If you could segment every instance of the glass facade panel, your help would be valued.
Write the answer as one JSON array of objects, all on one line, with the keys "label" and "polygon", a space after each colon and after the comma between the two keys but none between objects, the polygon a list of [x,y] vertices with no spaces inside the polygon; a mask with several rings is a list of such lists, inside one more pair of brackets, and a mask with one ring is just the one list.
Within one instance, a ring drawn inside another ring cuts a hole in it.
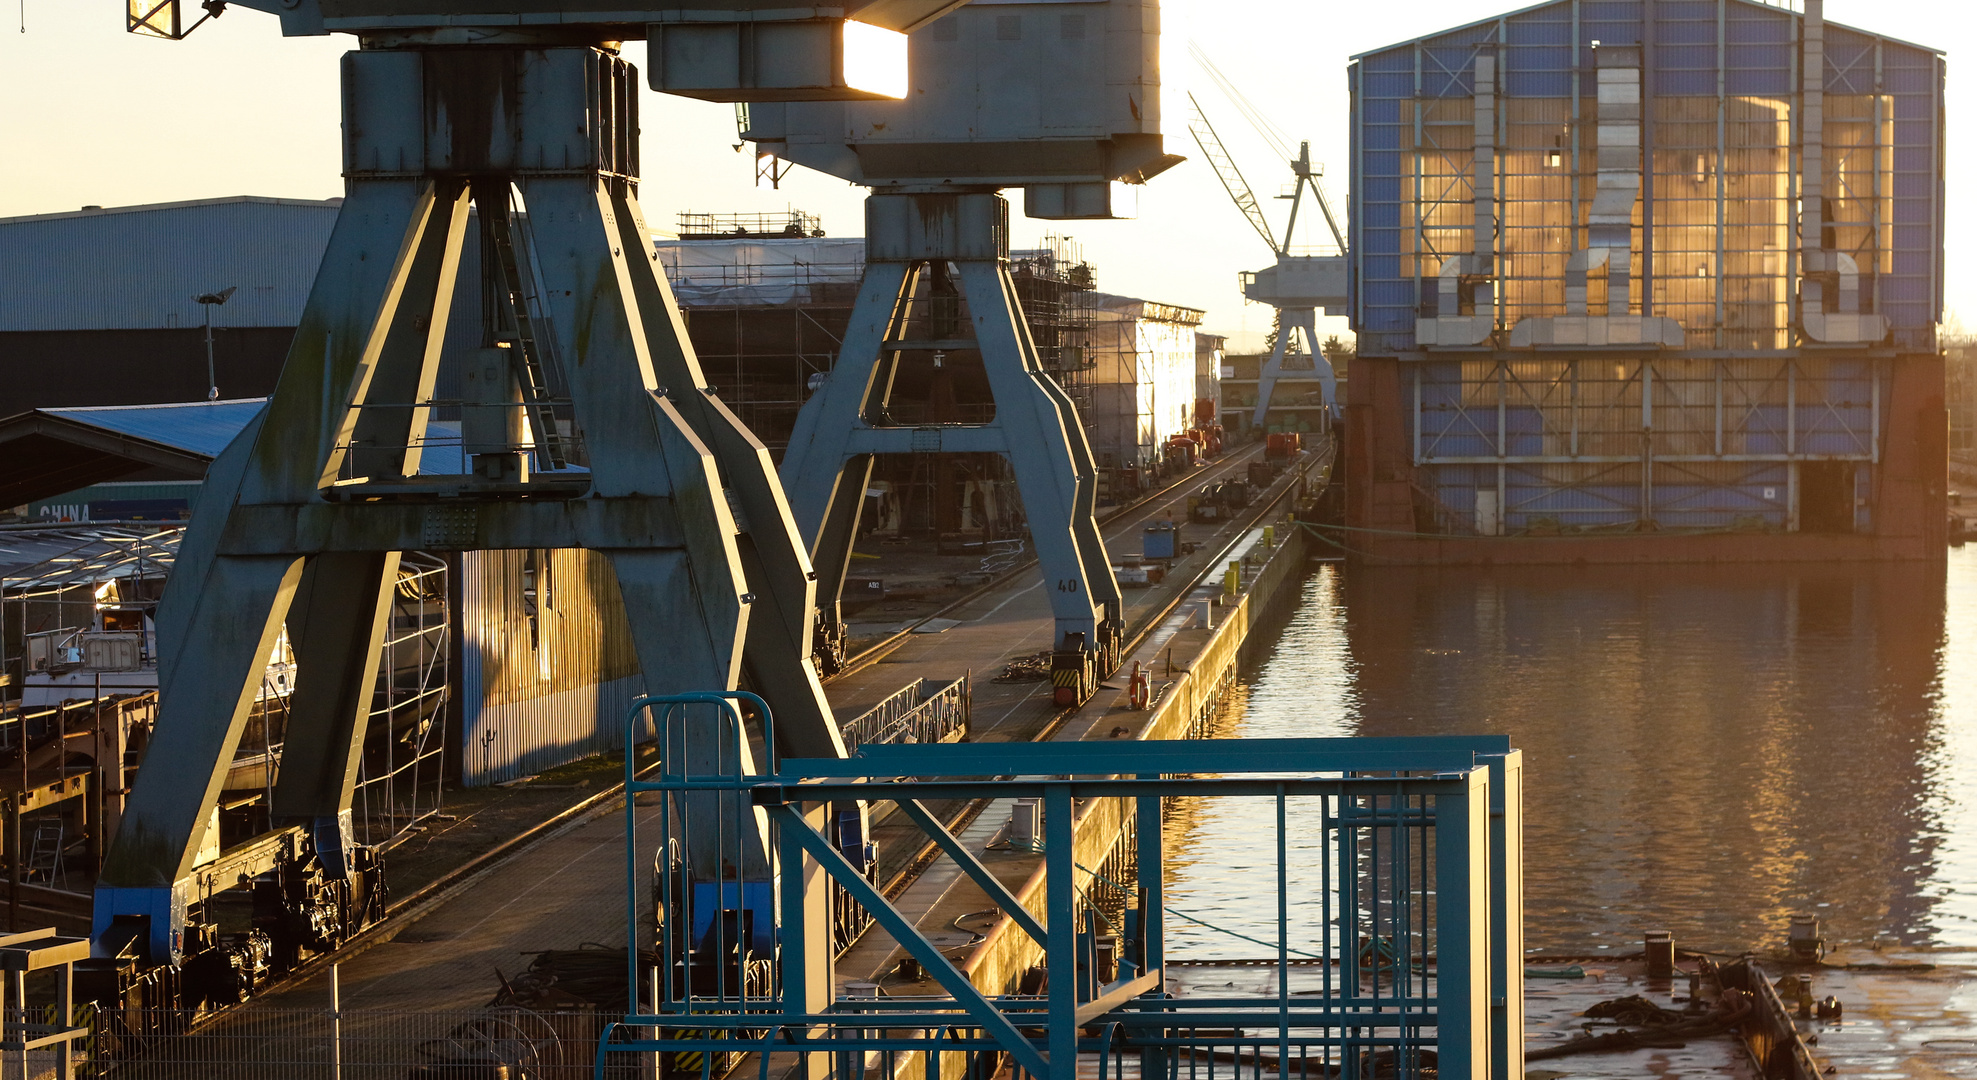
[{"label": "glass facade panel", "polygon": [[[1498,218],[1495,242],[1499,327],[1505,331],[1527,318],[1567,315],[1567,259],[1592,241],[1588,234],[1599,166],[1600,114],[1595,39],[1641,44],[1641,187],[1633,208],[1632,275],[1625,313],[1671,317],[1682,326],[1688,349],[1744,351],[1789,348],[1797,344],[1799,15],[1785,8],[1739,0],[1663,0],[1652,8],[1594,0],[1560,0],[1361,56],[1354,64],[1353,315],[1367,352],[1412,349],[1414,319],[1434,312],[1434,282],[1446,258],[1474,251],[1474,65],[1485,54],[1497,64],[1496,168],[1490,177]],[[1887,316],[1897,348],[1931,348],[1941,300],[1942,56],[1937,52],[1828,23],[1824,108],[1824,247],[1849,255],[1858,266],[1860,311]],[[1597,288],[1590,293],[1590,314],[1623,314],[1618,306],[1602,312]]]}]

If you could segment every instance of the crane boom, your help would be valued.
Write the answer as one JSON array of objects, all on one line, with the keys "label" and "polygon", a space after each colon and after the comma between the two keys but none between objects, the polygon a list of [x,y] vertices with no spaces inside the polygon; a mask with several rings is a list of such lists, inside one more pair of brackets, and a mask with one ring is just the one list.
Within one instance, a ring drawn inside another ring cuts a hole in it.
[{"label": "crane boom", "polygon": [[1194,97],[1189,94],[1191,113],[1188,126],[1192,135],[1229,195],[1257,232],[1274,253],[1282,253],[1252,191]]}]

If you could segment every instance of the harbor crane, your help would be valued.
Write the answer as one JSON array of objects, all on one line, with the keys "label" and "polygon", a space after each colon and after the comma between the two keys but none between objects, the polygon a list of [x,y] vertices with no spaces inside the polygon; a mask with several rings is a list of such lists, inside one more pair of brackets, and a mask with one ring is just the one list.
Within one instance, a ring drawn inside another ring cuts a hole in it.
[{"label": "harbor crane", "polygon": [[[124,1000],[161,1005],[199,997],[184,980],[258,967],[267,956],[331,950],[384,909],[382,860],[352,840],[351,801],[401,551],[593,548],[612,564],[647,693],[752,691],[761,705],[730,753],[842,757],[844,748],[810,656],[815,576],[767,452],[708,386],[639,209],[638,71],[620,54],[623,41],[647,40],[654,89],[714,101],[895,98],[906,91],[906,35],[964,0],[857,0],[824,10],[745,0],[708,7],[647,0],[591,6],[579,0],[237,0],[236,6],[279,15],[285,36],[356,35],[360,46],[342,57],[344,201],[273,396],[210,468],[160,610],[161,698],[156,730],[96,888],[93,939]],[[218,851],[215,806],[266,660],[286,626],[299,674],[267,835]],[[441,401],[435,389],[455,294],[478,287],[487,302],[474,400]],[[757,837],[739,863],[716,865],[697,837],[682,854],[696,883],[771,881],[774,861]],[[253,883],[256,934],[221,936],[205,906],[214,893]],[[128,29],[171,38],[188,32],[175,0],[132,2]],[[439,408],[460,409],[457,467],[446,467]],[[484,282],[459,282],[463,246],[477,229]]]},{"label": "harbor crane", "polygon": [[[1339,406],[1333,369],[1316,336],[1316,314],[1323,307],[1328,315],[1345,314],[1347,301],[1346,244],[1338,223],[1317,181],[1323,170],[1311,162],[1308,142],[1301,142],[1296,156],[1288,158],[1293,180],[1290,193],[1282,197],[1291,202],[1288,220],[1280,241],[1262,211],[1260,203],[1197,100],[1190,94],[1190,131],[1225,190],[1277,259],[1272,266],[1240,275],[1245,298],[1271,306],[1276,312],[1276,341],[1259,374],[1256,403],[1249,423],[1253,430],[1265,429],[1273,391],[1287,358],[1308,355],[1323,388],[1326,422],[1336,421]],[[1309,191],[1335,242],[1337,254],[1297,254],[1294,241],[1305,192]],[[1241,105],[1240,96],[1197,50],[1196,58]],[[1292,342],[1301,336],[1305,352],[1301,354]]]},{"label": "harbor crane", "polygon": [[[912,35],[910,99],[751,105],[745,136],[766,153],[866,186],[866,259],[860,289],[836,365],[800,410],[780,474],[819,577],[818,653],[832,657],[843,637],[839,602],[876,454],[979,452],[1003,455],[1013,471],[1054,618],[1052,692],[1057,705],[1081,704],[1119,664],[1124,640],[1122,598],[1094,516],[1097,472],[1081,419],[1028,332],[1010,270],[1010,207],[1000,190],[1021,186],[1028,216],[1058,220],[1128,217],[1133,188],[1182,160],[1165,152],[1159,127],[1158,12],[1143,0],[1106,0],[1094,3],[1013,3],[964,9]],[[993,418],[964,424],[913,417],[897,391],[908,382],[962,360],[980,365],[993,405]]]}]

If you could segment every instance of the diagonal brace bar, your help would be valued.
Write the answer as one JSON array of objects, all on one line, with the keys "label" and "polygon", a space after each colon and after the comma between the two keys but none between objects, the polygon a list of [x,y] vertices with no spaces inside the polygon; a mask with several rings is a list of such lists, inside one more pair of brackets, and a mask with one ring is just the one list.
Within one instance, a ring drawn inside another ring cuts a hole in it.
[{"label": "diagonal brace bar", "polygon": [[[871,913],[877,922],[919,962],[922,966],[989,1035],[1037,1079],[1048,1080],[1055,1078],[1047,1058],[928,940],[822,836],[812,829],[795,808],[785,803],[767,807],[782,829],[793,831],[805,849]],[[1067,1072],[1075,1064],[1067,1062]]]},{"label": "diagonal brace bar", "polygon": [[1075,1015],[1078,1026],[1082,1028],[1098,1018],[1118,1010],[1135,998],[1162,985],[1163,972],[1157,969],[1133,978],[1120,980],[1103,988],[1091,1001],[1078,1007]]},{"label": "diagonal brace bar", "polygon": [[1046,929],[995,876],[916,799],[900,800],[896,805],[923,830],[998,907],[1040,945],[1045,944]]}]

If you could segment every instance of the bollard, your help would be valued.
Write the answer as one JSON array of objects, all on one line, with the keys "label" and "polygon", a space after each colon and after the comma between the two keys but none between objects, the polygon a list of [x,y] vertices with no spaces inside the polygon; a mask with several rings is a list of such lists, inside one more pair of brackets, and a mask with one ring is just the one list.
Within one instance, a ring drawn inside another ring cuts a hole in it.
[{"label": "bollard", "polygon": [[1234,565],[1225,571],[1223,586],[1225,595],[1233,597],[1240,591],[1240,570]]},{"label": "bollard", "polygon": [[1811,979],[1809,975],[1800,974],[1795,977],[1796,983],[1793,988],[1796,995],[1797,1014],[1800,1019],[1812,1019],[1815,1000],[1811,987]]},{"label": "bollard", "polygon": [[1263,529],[1262,540],[1262,546],[1267,550],[1274,549],[1274,536],[1275,534],[1274,525],[1265,525]]},{"label": "bollard", "polygon": [[342,1066],[340,980],[340,964],[332,963],[330,970],[330,994],[331,1004],[330,1013],[331,1029],[330,1052],[330,1073],[332,1080],[342,1080],[343,1073]]},{"label": "bollard", "polygon": [[1787,944],[1794,961],[1801,963],[1818,963],[1825,953],[1825,942],[1820,933],[1819,919],[1811,914],[1794,914],[1791,918]]},{"label": "bollard", "polygon": [[1653,978],[1672,978],[1674,967],[1674,946],[1672,932],[1665,930],[1651,930],[1644,933],[1644,948],[1648,977]]}]

